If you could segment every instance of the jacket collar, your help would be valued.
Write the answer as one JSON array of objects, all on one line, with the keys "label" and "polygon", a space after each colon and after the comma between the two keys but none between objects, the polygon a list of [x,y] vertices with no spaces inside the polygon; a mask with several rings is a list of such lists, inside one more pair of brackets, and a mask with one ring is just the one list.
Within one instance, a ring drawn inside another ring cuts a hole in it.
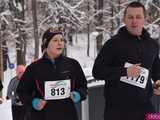
[{"label": "jacket collar", "polygon": [[62,57],[64,55],[61,55],[54,59],[49,59],[47,53],[44,53],[43,57],[41,58],[44,59],[48,60],[52,62],[55,61],[53,62],[59,61]]},{"label": "jacket collar", "polygon": [[137,37],[144,38],[149,38],[150,36],[146,29],[143,28],[142,33],[142,35],[140,36],[136,36],[131,34],[131,32],[130,34],[126,28],[126,26],[122,27],[121,27],[118,32],[119,35],[126,36],[133,38],[139,38]]}]

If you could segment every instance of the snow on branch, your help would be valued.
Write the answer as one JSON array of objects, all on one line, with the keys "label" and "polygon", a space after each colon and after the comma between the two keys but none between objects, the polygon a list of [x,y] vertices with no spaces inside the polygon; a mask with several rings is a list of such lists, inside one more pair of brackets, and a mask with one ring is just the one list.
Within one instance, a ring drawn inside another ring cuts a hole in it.
[{"label": "snow on branch", "polygon": [[76,5],[72,7],[74,9],[78,8],[84,1],[85,0],[80,0],[82,1],[79,1]]},{"label": "snow on branch", "polygon": [[64,16],[61,17],[67,20],[73,24],[77,27],[81,25],[75,22],[69,18]]},{"label": "snow on branch", "polygon": [[95,13],[91,16],[89,17],[89,21],[93,20],[95,16],[100,14],[103,13],[103,14],[106,13],[111,13],[107,10],[97,10],[96,13]]},{"label": "snow on branch", "polygon": [[14,18],[14,21],[20,23],[26,24],[27,22],[27,21],[20,19]]},{"label": "snow on branch", "polygon": [[159,11],[160,11],[160,7],[159,7],[153,3],[150,4],[152,5]]},{"label": "snow on branch", "polygon": [[51,15],[47,17],[43,20],[42,21],[40,24],[39,28],[43,29],[44,31],[43,27],[42,27],[45,22],[50,19],[53,15]]},{"label": "snow on branch", "polygon": [[4,16],[5,15],[11,15],[11,12],[8,10],[5,11],[0,13],[0,15]]},{"label": "snow on branch", "polygon": [[74,12],[75,11],[72,6],[62,0],[58,1],[60,0],[55,0],[62,5],[69,13],[69,15],[70,13],[72,17],[81,24],[83,23],[81,21]]},{"label": "snow on branch", "polygon": [[145,27],[147,27],[151,26],[156,23],[160,21],[160,17],[155,20],[150,24]]},{"label": "snow on branch", "polygon": [[21,13],[23,9],[22,10],[22,6],[21,3],[16,1],[17,0],[13,0],[13,4]]},{"label": "snow on branch", "polygon": [[3,16],[0,16],[1,17],[1,21],[2,19],[8,26],[9,24],[9,23],[7,19]]},{"label": "snow on branch", "polygon": [[153,0],[147,0],[145,4],[145,8],[148,9],[149,8],[149,4],[152,3]]}]

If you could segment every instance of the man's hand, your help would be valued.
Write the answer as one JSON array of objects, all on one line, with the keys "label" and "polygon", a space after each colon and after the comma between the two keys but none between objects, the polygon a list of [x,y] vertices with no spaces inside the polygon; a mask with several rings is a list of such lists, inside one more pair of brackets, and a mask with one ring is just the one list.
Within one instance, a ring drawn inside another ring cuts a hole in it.
[{"label": "man's hand", "polygon": [[135,64],[127,68],[127,76],[130,77],[138,77],[140,74],[141,69],[140,64]]},{"label": "man's hand", "polygon": [[154,85],[154,91],[153,91],[155,95],[159,95],[160,97],[160,80],[158,80],[154,83],[153,87]]}]

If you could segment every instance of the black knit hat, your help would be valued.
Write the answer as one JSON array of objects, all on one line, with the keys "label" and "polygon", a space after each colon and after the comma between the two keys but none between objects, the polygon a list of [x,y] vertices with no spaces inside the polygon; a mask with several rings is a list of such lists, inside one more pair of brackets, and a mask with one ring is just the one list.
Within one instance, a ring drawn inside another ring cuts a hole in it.
[{"label": "black knit hat", "polygon": [[57,34],[62,34],[63,36],[63,28],[61,27],[54,27],[56,28],[51,27],[45,31],[42,37],[42,47],[41,45],[42,53],[44,49],[47,48],[48,45],[53,36],[55,36]]}]

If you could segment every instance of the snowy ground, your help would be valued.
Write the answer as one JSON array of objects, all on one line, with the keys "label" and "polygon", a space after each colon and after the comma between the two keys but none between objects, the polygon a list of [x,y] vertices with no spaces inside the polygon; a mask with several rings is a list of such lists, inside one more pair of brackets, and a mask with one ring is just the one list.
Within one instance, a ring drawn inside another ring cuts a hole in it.
[{"label": "snowy ground", "polygon": [[[79,61],[87,77],[91,77],[91,71],[96,53],[94,48],[95,44],[94,42],[95,36],[92,34],[91,33],[90,39],[91,43],[90,44],[90,57],[87,57],[87,36],[83,34],[81,34],[77,36],[77,42],[75,42],[76,36],[73,36],[73,44],[75,45],[74,47],[70,46],[68,46],[67,53],[68,51],[68,56],[72,57]],[[0,120],[12,120],[11,105],[11,101],[9,100],[5,100],[6,93],[8,84],[11,79],[15,76],[15,70],[8,69],[4,74],[4,79],[3,86],[4,84],[3,92],[3,96],[4,100],[3,104],[0,105]],[[14,58],[15,54],[10,52],[10,54],[11,62],[15,63],[15,59],[11,59]],[[12,51],[14,50],[10,50],[8,51]]]}]

